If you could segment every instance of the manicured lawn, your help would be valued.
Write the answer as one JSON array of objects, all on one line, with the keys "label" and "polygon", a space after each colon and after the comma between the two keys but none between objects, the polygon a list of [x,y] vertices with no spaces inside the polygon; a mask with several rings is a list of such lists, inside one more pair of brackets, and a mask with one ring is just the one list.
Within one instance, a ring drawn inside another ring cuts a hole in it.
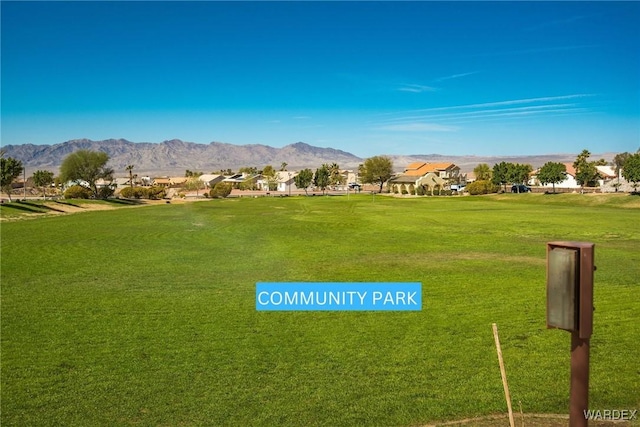
[{"label": "manicured lawn", "polygon": [[[590,408],[597,409],[637,409],[640,405],[640,320],[640,201],[630,196],[511,194],[502,196],[399,199],[377,196],[230,199],[80,213],[1,223],[1,371],[2,425],[172,425],[408,425],[506,412],[491,324],[497,322],[514,406],[528,413],[568,413],[570,333],[545,328],[545,243],[554,240],[590,241],[596,243],[595,316],[591,358]],[[255,308],[255,283],[259,281],[422,281],[424,306],[421,312],[258,312]]]}]

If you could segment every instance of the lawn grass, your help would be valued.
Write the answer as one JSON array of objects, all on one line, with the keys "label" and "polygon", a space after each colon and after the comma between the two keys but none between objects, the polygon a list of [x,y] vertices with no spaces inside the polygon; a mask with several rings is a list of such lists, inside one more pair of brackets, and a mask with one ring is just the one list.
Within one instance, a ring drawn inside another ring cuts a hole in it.
[{"label": "lawn grass", "polygon": [[[595,314],[591,356],[590,408],[597,409],[637,409],[640,405],[638,294],[640,287],[640,204],[631,196],[511,194],[502,196],[399,199],[377,196],[229,199],[43,217],[29,221],[6,222],[1,225],[1,275],[2,425],[372,425],[410,425],[506,412],[491,324],[497,322],[514,406],[528,413],[567,413],[568,404],[570,334],[545,328],[545,243],[554,240],[590,241],[596,243]],[[422,312],[258,312],[255,308],[255,283],[260,281],[422,281]]]}]

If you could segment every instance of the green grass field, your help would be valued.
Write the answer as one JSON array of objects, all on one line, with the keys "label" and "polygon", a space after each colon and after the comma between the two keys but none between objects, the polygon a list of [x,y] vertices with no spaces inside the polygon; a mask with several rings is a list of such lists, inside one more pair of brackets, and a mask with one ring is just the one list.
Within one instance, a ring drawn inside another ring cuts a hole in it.
[{"label": "green grass field", "polygon": [[[376,196],[228,199],[42,217],[1,223],[1,421],[3,426],[94,425],[242,425],[407,426],[507,412],[491,326],[497,322],[514,408],[529,413],[568,413],[570,333],[545,328],[545,243],[557,239],[595,242],[595,316],[591,352],[590,409],[638,409],[640,405],[640,201],[631,195],[508,195],[404,199]],[[421,281],[424,307],[420,312],[256,312],[255,284],[259,281]],[[2,216],[18,215],[3,205]]]}]

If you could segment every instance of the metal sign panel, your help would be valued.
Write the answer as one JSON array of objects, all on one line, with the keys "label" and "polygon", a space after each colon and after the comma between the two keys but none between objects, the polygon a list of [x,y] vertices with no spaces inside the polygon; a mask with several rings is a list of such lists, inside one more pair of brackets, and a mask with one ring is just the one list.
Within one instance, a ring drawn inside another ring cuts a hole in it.
[{"label": "metal sign panel", "polygon": [[550,247],[548,251],[547,284],[547,327],[552,328],[557,328],[575,332],[578,328],[579,289],[578,282],[579,250],[559,247]]}]

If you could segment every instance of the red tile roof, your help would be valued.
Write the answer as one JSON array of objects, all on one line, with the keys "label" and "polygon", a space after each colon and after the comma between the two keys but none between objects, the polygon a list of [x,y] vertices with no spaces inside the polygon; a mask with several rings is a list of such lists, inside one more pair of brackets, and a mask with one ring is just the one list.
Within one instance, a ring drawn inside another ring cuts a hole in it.
[{"label": "red tile roof", "polygon": [[405,175],[414,176],[421,176],[425,175],[430,172],[436,172],[444,170],[451,168],[454,164],[450,162],[434,163],[414,162],[407,166],[405,170]]}]

